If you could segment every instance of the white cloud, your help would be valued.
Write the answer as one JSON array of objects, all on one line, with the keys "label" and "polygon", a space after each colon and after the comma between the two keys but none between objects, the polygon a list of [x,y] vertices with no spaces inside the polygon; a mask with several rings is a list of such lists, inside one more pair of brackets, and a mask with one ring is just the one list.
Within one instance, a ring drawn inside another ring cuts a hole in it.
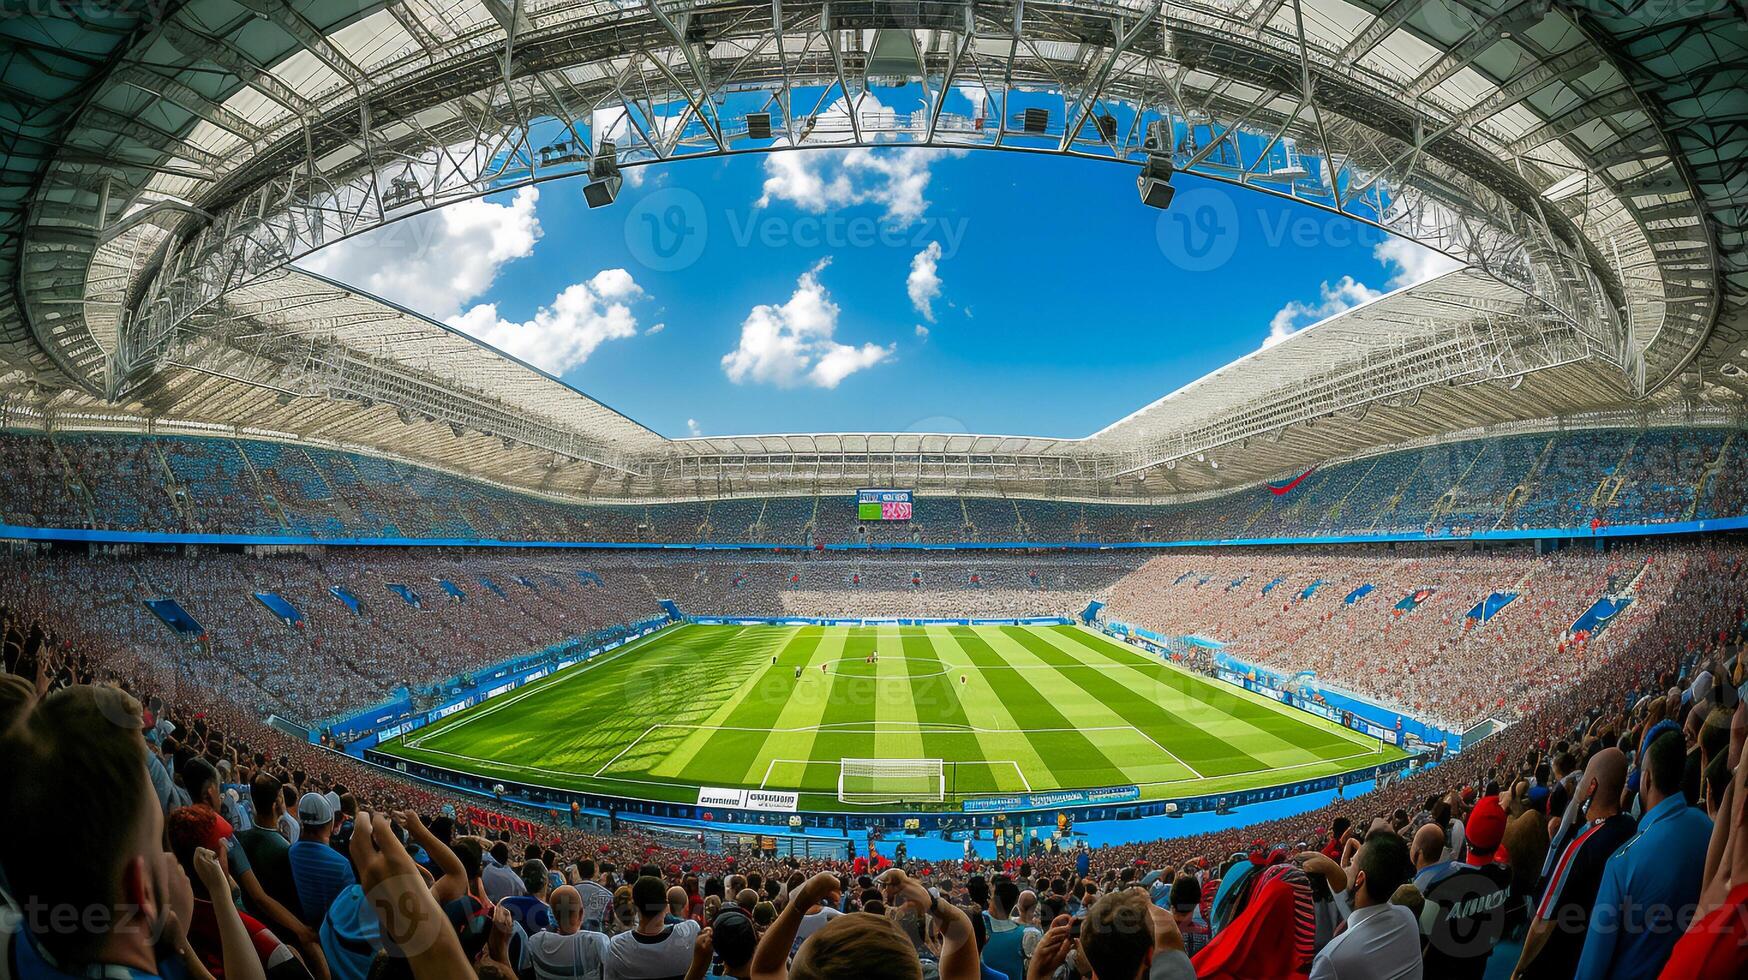
[{"label": "white cloud", "polygon": [[1355,280],[1350,276],[1343,276],[1336,284],[1324,282],[1321,287],[1321,296],[1318,302],[1306,303],[1295,300],[1287,303],[1271,319],[1269,335],[1262,345],[1268,347],[1280,342],[1304,327],[1381,297],[1383,293]]},{"label": "white cloud", "polygon": [[814,214],[859,204],[876,204],[883,208],[886,222],[904,228],[921,219],[930,205],[925,196],[931,177],[930,168],[935,161],[965,152],[910,148],[853,148],[772,152],[764,158],[765,181],[756,206],[765,207],[782,200]]},{"label": "white cloud", "polygon": [[703,433],[702,429],[696,419],[688,418],[686,421],[687,430],[690,437],[701,437]]},{"label": "white cloud", "polygon": [[644,331],[645,335],[653,335],[658,334],[665,330],[666,326],[665,321],[653,324]]},{"label": "white cloud", "polygon": [[931,330],[922,324],[915,324],[915,334],[920,339],[926,340],[930,336]]},{"label": "white cloud", "polygon": [[1385,290],[1374,289],[1350,276],[1344,276],[1333,285],[1326,281],[1320,286],[1320,298],[1314,302],[1290,301],[1272,316],[1268,337],[1262,342],[1265,348],[1280,342],[1305,327],[1379,298],[1389,291],[1411,286],[1459,268],[1462,263],[1408,239],[1391,237],[1374,246],[1373,256],[1392,273]]},{"label": "white cloud", "polygon": [[624,269],[608,269],[585,282],[573,284],[558,294],[550,305],[540,308],[532,319],[519,323],[501,319],[495,304],[480,304],[461,314],[447,318],[451,326],[558,376],[585,362],[603,342],[636,336],[638,324],[630,306],[644,295],[644,291]]},{"label": "white cloud", "polygon": [[1394,265],[1396,268],[1388,284],[1391,289],[1411,286],[1459,268],[1462,263],[1441,253],[1425,247],[1409,239],[1390,237],[1380,242],[1373,250],[1374,258],[1387,267]]},{"label": "white cloud", "polygon": [[938,272],[938,263],[943,252],[939,241],[931,241],[925,248],[913,257],[907,279],[907,292],[912,305],[930,323],[936,322],[931,302],[941,294],[942,282]]},{"label": "white cloud", "polygon": [[470,301],[489,289],[502,265],[531,254],[542,233],[536,213],[539,189],[526,187],[516,191],[509,203],[502,204],[480,199],[467,200],[409,218],[317,251],[298,263],[302,268],[344,282],[437,319],[453,318]]},{"label": "white cloud", "polygon": [[780,387],[813,386],[833,389],[847,376],[882,362],[895,353],[896,345],[881,346],[870,342],[858,347],[839,343],[834,337],[840,310],[818,277],[830,260],[823,261],[802,274],[791,297],[780,305],[755,305],[743,322],[738,347],[720,359],[727,378],[736,383],[769,383]]}]

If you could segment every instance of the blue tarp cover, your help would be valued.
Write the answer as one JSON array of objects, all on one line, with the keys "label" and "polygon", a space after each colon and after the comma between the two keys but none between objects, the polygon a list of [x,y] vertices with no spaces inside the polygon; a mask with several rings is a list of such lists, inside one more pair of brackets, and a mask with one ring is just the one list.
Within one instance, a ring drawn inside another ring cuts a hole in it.
[{"label": "blue tarp cover", "polygon": [[301,622],[303,618],[301,614],[292,603],[275,593],[269,592],[255,592],[254,597],[264,605],[276,618],[289,623]]},{"label": "blue tarp cover", "polygon": [[1411,611],[1432,596],[1437,590],[1426,588],[1417,591],[1406,596],[1395,605],[1396,610]]},{"label": "blue tarp cover", "polygon": [[1490,594],[1469,611],[1467,618],[1486,622],[1517,597],[1518,593],[1507,593],[1495,592]]},{"label": "blue tarp cover", "polygon": [[205,630],[175,599],[165,598],[144,600],[144,604],[168,626],[177,633],[185,635],[201,635]]},{"label": "blue tarp cover", "polygon": [[328,591],[351,610],[355,615],[360,613],[360,600],[346,589],[338,586],[332,586]]},{"label": "blue tarp cover", "polygon": [[398,595],[411,606],[422,609],[422,601],[417,593],[404,584],[390,583],[387,587]]},{"label": "blue tarp cover", "polygon": [[1284,578],[1278,577],[1265,584],[1262,588],[1261,594],[1266,595],[1279,585],[1284,582]]},{"label": "blue tarp cover", "polygon": [[1345,605],[1351,605],[1363,598],[1374,590],[1375,586],[1370,583],[1366,583],[1349,593],[1343,600]]},{"label": "blue tarp cover", "polygon": [[1583,632],[1593,635],[1607,627],[1617,615],[1633,601],[1629,596],[1617,599],[1605,596],[1599,600],[1574,622],[1571,632]]},{"label": "blue tarp cover", "polygon": [[457,586],[452,582],[446,579],[438,580],[439,587],[451,597],[459,601],[465,601],[465,593]]},{"label": "blue tarp cover", "polygon": [[487,578],[482,576],[477,578],[481,585],[490,591],[502,598],[508,599],[507,593],[499,586]]}]

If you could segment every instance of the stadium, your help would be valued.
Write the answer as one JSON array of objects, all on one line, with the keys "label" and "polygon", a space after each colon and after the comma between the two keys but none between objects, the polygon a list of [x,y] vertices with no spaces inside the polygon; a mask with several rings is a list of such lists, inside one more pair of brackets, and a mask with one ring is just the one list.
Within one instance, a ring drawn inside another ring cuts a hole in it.
[{"label": "stadium", "polygon": [[[1748,17],[1740,3],[1536,0],[86,0],[0,10],[0,544],[0,979],[179,976],[224,980],[829,978],[1748,977],[1748,334]],[[1356,260],[1384,267],[1387,289],[1355,280]]]}]

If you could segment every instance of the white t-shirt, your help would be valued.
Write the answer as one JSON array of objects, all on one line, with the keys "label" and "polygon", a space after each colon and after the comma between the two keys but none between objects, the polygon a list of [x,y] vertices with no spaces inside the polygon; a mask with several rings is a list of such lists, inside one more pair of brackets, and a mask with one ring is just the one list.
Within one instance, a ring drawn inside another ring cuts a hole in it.
[{"label": "white t-shirt", "polygon": [[528,938],[524,948],[521,967],[524,972],[531,971],[536,980],[603,980],[610,942],[603,933],[580,931],[567,937],[551,931],[543,931]]},{"label": "white t-shirt", "polygon": [[702,928],[696,921],[687,920],[668,927],[656,936],[645,936],[632,930],[612,937],[609,944],[606,975],[611,980],[682,980],[690,968],[694,945]]},{"label": "white t-shirt", "polygon": [[792,957],[802,944],[812,935],[834,919],[844,914],[835,907],[827,906],[822,906],[821,911],[803,916],[797,931],[796,938],[791,950]]},{"label": "white t-shirt", "polygon": [[604,928],[612,909],[613,893],[597,882],[589,880],[575,886],[581,899],[583,913],[582,918],[585,923],[598,923]]}]

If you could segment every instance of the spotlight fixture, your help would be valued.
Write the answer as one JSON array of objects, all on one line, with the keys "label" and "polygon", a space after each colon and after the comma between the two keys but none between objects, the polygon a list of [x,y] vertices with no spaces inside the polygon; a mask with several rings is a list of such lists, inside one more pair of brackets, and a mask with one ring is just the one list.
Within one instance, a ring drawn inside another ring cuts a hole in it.
[{"label": "spotlight fixture", "polygon": [[583,189],[586,205],[592,209],[610,205],[616,200],[622,181],[616,158],[616,145],[610,141],[602,140],[599,145],[590,169],[590,179]]},{"label": "spotlight fixture", "polygon": [[1170,182],[1174,172],[1174,167],[1168,154],[1149,154],[1137,179],[1137,188],[1141,202],[1146,206],[1159,209],[1168,209],[1176,192]]}]

